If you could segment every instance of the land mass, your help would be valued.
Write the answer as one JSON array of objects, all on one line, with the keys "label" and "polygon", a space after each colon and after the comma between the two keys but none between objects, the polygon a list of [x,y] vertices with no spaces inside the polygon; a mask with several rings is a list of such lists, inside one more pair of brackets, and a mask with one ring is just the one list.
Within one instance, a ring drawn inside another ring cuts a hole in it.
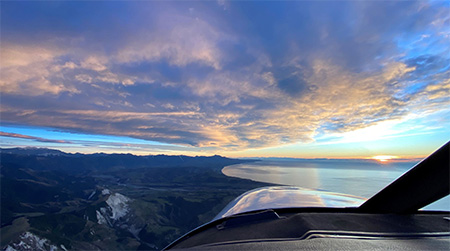
[{"label": "land mass", "polygon": [[71,154],[49,149],[21,148],[1,149],[1,248],[13,250],[26,249],[27,246],[37,250],[81,250],[154,250],[160,249],[190,230],[211,220],[225,205],[245,191],[270,184],[229,177],[222,174],[221,170],[224,166],[252,161],[226,158],[221,156],[199,157],[159,155],[139,156],[128,154]]}]

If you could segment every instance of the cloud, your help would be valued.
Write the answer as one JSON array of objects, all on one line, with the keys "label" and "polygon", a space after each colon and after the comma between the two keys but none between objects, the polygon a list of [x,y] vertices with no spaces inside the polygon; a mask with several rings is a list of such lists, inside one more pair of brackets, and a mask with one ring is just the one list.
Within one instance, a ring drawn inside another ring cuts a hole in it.
[{"label": "cloud", "polygon": [[61,140],[46,139],[44,138],[31,136],[27,135],[13,133],[1,132],[0,130],[0,136],[5,137],[20,138],[25,139],[29,139],[40,142],[49,143],[57,143],[68,144],[72,144],[72,142],[71,141]]},{"label": "cloud", "polygon": [[78,92],[73,86],[69,85],[67,86],[58,80],[53,78],[56,72],[52,68],[55,59],[63,53],[61,50],[51,50],[45,47],[33,46],[21,46],[8,43],[2,44],[0,56],[2,63],[0,68],[2,72],[2,77],[0,81],[0,86],[3,93],[12,93],[26,95],[41,95],[47,93],[54,94],[58,94],[62,92]]},{"label": "cloud", "polygon": [[40,62],[52,60],[56,56],[60,55],[62,53],[59,51],[51,50],[47,48],[44,48],[36,46],[30,46],[26,47],[12,44],[2,44],[1,51],[2,68],[5,68],[17,66],[26,66],[30,64]]},{"label": "cloud", "polygon": [[195,127],[195,123],[201,115],[195,112],[190,111],[184,112],[134,112],[112,111],[88,110],[69,110],[49,109],[28,110],[5,107],[2,107],[2,118],[6,121],[15,121],[24,124],[58,128],[68,131],[87,133],[93,133],[109,135],[119,135],[170,143],[177,143],[189,145],[196,145],[205,139],[201,132],[196,132]]},{"label": "cloud", "polygon": [[99,57],[89,56],[81,62],[81,67],[85,69],[88,69],[99,72],[104,71],[108,68],[104,65],[107,63],[107,59]]},{"label": "cloud", "polygon": [[[68,10],[68,4],[32,3],[44,12],[62,22],[50,23],[42,13],[31,10],[28,17],[19,17],[7,12],[15,3],[8,2],[2,10],[6,36],[2,36],[1,59],[2,121],[14,124],[41,126],[75,132],[125,136],[168,143],[226,150],[269,147],[299,142],[311,142],[321,135],[351,132],[389,121],[395,121],[414,113],[423,116],[447,109],[449,88],[448,47],[447,8],[439,3],[405,2],[368,3],[362,2],[266,2],[258,3],[221,1],[217,3],[201,2],[165,3],[153,2],[75,3],[74,8],[90,7],[81,13],[73,12],[66,18],[46,9]],[[30,30],[29,24],[36,22],[37,31]],[[87,24],[82,28],[72,24],[79,22]],[[102,5],[101,13],[92,7]]]},{"label": "cloud", "polygon": [[188,15],[172,8],[173,9],[165,9],[163,15],[157,14],[153,20],[155,29],[147,30],[134,36],[132,41],[130,41],[111,56],[111,60],[117,63],[125,64],[144,62],[155,62],[165,60],[171,65],[180,66],[186,66],[193,63],[199,63],[217,69],[221,69],[221,61],[222,53],[218,45],[220,42],[234,39],[229,34],[221,31],[198,16]]}]

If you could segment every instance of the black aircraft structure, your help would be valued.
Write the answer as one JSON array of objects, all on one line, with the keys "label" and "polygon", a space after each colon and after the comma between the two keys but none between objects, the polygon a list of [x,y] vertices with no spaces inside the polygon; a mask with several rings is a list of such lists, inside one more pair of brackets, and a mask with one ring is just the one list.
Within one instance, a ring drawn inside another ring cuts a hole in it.
[{"label": "black aircraft structure", "polygon": [[[164,250],[302,250],[450,250],[450,212],[423,210],[422,208],[450,194],[449,160],[450,156],[449,141],[439,149],[366,201],[361,201],[356,197],[336,196],[324,192],[308,190],[292,187],[267,187],[250,191],[235,199],[210,222],[191,231],[169,245]],[[338,205],[351,203],[359,206],[341,207]]]}]

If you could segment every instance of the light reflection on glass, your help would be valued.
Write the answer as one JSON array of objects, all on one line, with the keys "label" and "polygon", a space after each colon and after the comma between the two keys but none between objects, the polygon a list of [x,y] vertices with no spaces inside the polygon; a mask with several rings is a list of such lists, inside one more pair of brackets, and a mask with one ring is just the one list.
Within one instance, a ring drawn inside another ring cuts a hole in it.
[{"label": "light reflection on glass", "polygon": [[243,194],[227,205],[213,220],[241,213],[265,209],[289,208],[310,207],[356,207],[362,204],[365,200],[362,198],[354,196],[349,196],[330,192],[318,191],[296,187],[284,186],[277,186],[273,187],[265,187],[252,190]]}]

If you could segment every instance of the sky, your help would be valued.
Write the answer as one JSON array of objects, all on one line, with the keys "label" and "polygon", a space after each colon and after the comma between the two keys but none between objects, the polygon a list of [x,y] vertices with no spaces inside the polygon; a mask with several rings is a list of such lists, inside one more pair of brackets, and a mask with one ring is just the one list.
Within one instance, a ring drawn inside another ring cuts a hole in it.
[{"label": "sky", "polygon": [[1,74],[0,147],[46,147],[71,152],[91,153],[96,152],[146,154],[222,155],[232,157],[364,158],[382,155],[403,158],[425,157],[450,139],[450,1],[232,1],[1,1],[0,66]]}]

